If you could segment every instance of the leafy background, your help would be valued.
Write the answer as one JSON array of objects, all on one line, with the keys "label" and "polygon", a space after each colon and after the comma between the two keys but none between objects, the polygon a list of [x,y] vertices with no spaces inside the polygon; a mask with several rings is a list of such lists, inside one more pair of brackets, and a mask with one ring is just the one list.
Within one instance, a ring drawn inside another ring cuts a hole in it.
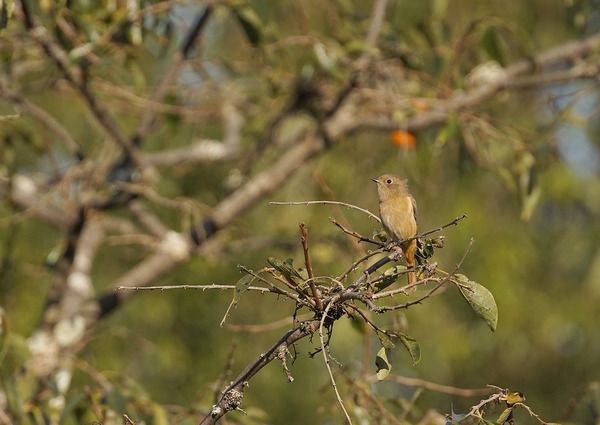
[{"label": "leafy background", "polygon": [[[313,266],[318,275],[339,275],[357,256],[356,246],[328,221],[330,215],[369,236],[378,224],[357,211],[320,205],[274,207],[269,201],[300,201],[332,198],[377,212],[376,191],[370,178],[390,171],[408,178],[419,207],[419,230],[430,230],[466,213],[468,218],[443,231],[447,244],[434,258],[442,269],[452,270],[475,240],[460,271],[493,292],[501,315],[494,334],[473,314],[455,288],[399,313],[375,318],[382,324],[400,323],[421,344],[422,358],[416,367],[402,350],[394,354],[394,374],[461,388],[483,388],[487,383],[522,391],[532,409],[548,422],[560,422],[589,395],[599,374],[600,342],[597,323],[600,311],[600,201],[596,74],[592,79],[568,80],[552,85],[531,84],[498,92],[493,98],[415,133],[415,146],[397,147],[390,129],[374,126],[344,135],[220,233],[194,257],[154,284],[234,284],[239,278],[238,263],[253,269],[267,267],[267,257],[303,259],[297,225],[304,221],[309,228]],[[169,227],[179,231],[206,214],[254,174],[265,171],[298,141],[297,135],[312,127],[343,85],[363,52],[370,51],[364,37],[371,25],[374,2],[262,1],[220,2],[203,31],[201,42],[186,60],[166,97],[159,99],[165,110],[139,150],[152,153],[185,146],[197,138],[223,139],[226,129],[220,111],[224,103],[233,102],[244,117],[239,153],[228,160],[206,164],[182,163],[160,169],[152,189],[167,203],[143,196],[150,209]],[[279,338],[285,328],[251,334],[218,326],[231,299],[230,292],[176,290],[140,293],[96,325],[77,354],[68,400],[75,405],[110,382],[116,389],[107,403],[114,412],[136,411],[150,423],[194,423],[185,409],[208,409],[231,349],[233,375]],[[521,2],[434,0],[417,2],[397,0],[389,3],[373,56],[381,62],[363,72],[385,88],[386,94],[356,110],[357,117],[379,111],[392,116],[401,132],[406,119],[436,108],[436,103],[472,87],[469,77],[477,66],[493,61],[504,66],[570,40],[593,34],[598,25],[598,2],[545,0]],[[2,369],[4,394],[17,393],[46,413],[52,409],[35,379],[22,369],[26,340],[38,326],[54,271],[48,260],[65,246],[66,234],[15,203],[9,189],[19,175],[48,176],[64,173],[76,163],[63,141],[25,110],[19,118],[0,121],[2,194],[0,228],[0,299],[13,348],[3,343]],[[86,61],[91,90],[126,134],[132,134],[149,99],[203,2],[167,2],[132,25],[122,23],[130,10],[124,1],[30,2],[31,12],[68,53],[74,69]],[[23,110],[9,95],[8,87],[53,116],[76,139],[91,162],[119,157],[120,149],[106,137],[77,88],[72,87],[24,27],[16,0],[3,14],[8,20],[0,41],[3,75],[0,110],[6,116]],[[232,420],[261,423],[341,423],[342,419],[321,360],[306,355],[317,347],[317,341],[300,341],[291,372],[296,381],[288,384],[278,364],[270,364],[253,380],[243,402],[249,416],[233,413]],[[335,326],[330,349],[349,379],[374,372],[375,338],[345,318]],[[149,248],[109,238],[99,251],[90,274],[96,294],[101,293],[148,255]],[[227,319],[228,325],[267,324],[292,315],[292,302],[248,292]],[[431,408],[436,412],[465,411],[478,400],[424,390],[411,409],[408,421],[419,422]],[[276,129],[276,139],[256,161],[247,162],[271,123],[289,104],[296,85],[305,83],[316,92]],[[416,389],[389,380],[367,388],[394,408],[414,396]],[[389,109],[388,103],[405,98],[432,100],[425,106]],[[599,420],[592,410],[567,419],[581,424]],[[49,200],[68,212],[77,202],[66,198]],[[135,3],[138,11],[160,5],[152,1]],[[347,395],[351,386],[340,374],[338,385]],[[137,409],[124,402],[132,393],[139,402]],[[74,33],[70,35],[55,23],[61,18]],[[555,67],[567,70],[574,64],[565,60]],[[89,47],[95,61],[77,49]],[[122,219],[127,213],[118,209],[109,213]],[[522,411],[518,421],[535,421]],[[593,54],[586,63],[598,67]],[[63,423],[78,423],[67,414]],[[101,37],[113,30],[109,42]]]}]

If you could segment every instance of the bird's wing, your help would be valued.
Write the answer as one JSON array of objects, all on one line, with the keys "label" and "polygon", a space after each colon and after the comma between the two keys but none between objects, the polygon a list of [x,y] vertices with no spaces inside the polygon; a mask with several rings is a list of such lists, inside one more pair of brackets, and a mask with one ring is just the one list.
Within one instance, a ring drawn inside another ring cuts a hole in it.
[{"label": "bird's wing", "polygon": [[416,222],[417,218],[418,213],[416,201],[413,196],[410,196],[410,199],[412,204],[413,214],[415,220]]}]

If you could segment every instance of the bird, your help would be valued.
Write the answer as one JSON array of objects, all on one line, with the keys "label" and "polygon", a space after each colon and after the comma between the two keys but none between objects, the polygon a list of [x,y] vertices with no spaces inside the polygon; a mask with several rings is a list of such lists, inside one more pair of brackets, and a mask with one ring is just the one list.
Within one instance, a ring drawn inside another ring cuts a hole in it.
[{"label": "bird", "polygon": [[[377,184],[377,188],[379,201],[379,212],[382,223],[386,232],[393,241],[400,242],[413,237],[417,234],[417,205],[415,199],[410,193],[408,187],[408,181],[392,174],[385,174],[379,177],[370,179]],[[409,285],[415,284],[417,280],[414,270],[415,264],[415,251],[417,247],[417,242],[415,238],[400,244],[409,270],[407,277]]]}]

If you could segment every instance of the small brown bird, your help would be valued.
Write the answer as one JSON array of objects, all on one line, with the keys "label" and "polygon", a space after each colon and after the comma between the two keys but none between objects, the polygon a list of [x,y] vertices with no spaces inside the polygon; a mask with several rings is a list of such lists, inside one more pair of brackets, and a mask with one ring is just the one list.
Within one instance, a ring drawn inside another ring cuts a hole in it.
[{"label": "small brown bird", "polygon": [[[385,230],[391,239],[395,241],[401,241],[415,236],[417,232],[417,206],[414,197],[409,193],[407,181],[391,174],[385,174],[377,178],[371,179],[377,184],[379,203],[380,217]],[[414,268],[415,264],[414,254],[417,246],[417,241],[414,239],[400,245],[407,261],[407,267],[410,269]],[[408,284],[414,284],[417,280],[414,271],[410,270],[408,274]]]}]

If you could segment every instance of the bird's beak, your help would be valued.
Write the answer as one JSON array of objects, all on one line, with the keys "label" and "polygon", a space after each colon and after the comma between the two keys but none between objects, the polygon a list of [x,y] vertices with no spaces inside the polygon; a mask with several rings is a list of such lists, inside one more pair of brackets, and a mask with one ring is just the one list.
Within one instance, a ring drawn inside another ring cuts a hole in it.
[{"label": "bird's beak", "polygon": [[371,178],[372,181],[376,183],[379,183],[379,180],[376,178]]}]

